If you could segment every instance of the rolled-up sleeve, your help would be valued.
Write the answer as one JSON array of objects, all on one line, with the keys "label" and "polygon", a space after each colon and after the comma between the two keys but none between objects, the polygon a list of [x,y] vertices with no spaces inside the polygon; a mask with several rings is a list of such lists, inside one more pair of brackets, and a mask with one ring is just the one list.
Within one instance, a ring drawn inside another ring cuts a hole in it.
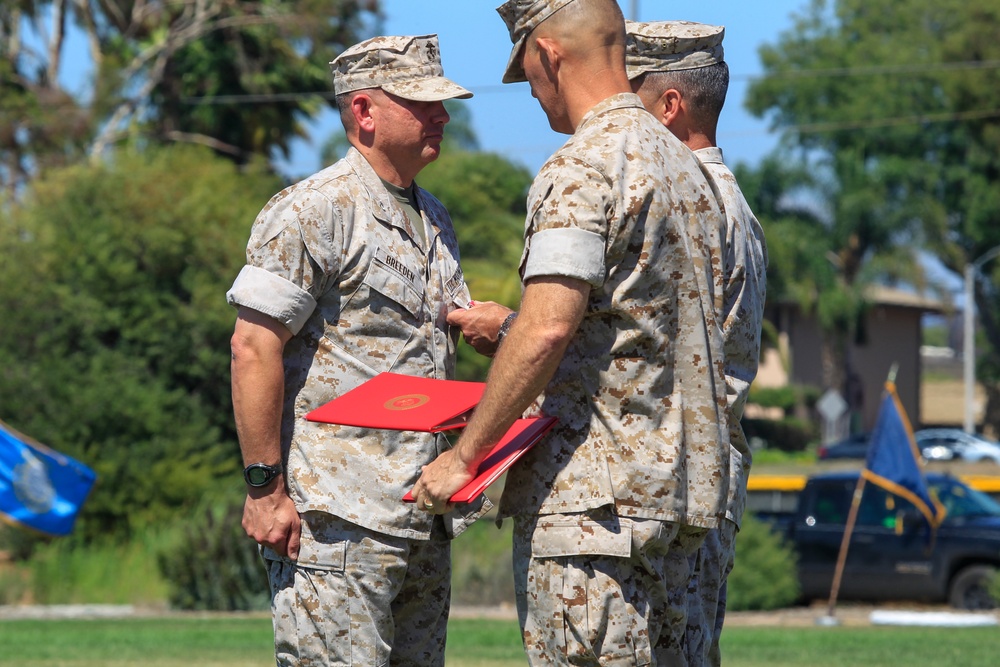
[{"label": "rolled-up sleeve", "polygon": [[600,171],[584,161],[570,157],[563,157],[546,164],[533,183],[529,197],[529,214],[521,271],[523,280],[544,276],[558,276],[578,279],[596,287],[603,285],[607,276],[606,260],[607,244],[613,212],[608,210],[609,181]]},{"label": "rolled-up sleeve", "polygon": [[276,196],[255,221],[247,251],[247,265],[243,267],[226,296],[228,303],[233,306],[250,308],[273,318],[280,322],[297,336],[317,307],[317,295],[325,276],[336,271],[340,255],[334,235],[335,221],[341,219],[332,202],[313,188],[293,186]]},{"label": "rolled-up sleeve", "polygon": [[316,302],[312,295],[286,279],[261,268],[248,265],[243,267],[230,290],[226,294],[227,302],[234,307],[245,307],[255,310],[271,317],[285,325],[294,336],[300,331],[316,307]]},{"label": "rolled-up sleeve", "polygon": [[535,233],[531,238],[531,245],[525,261],[523,279],[544,276],[560,276],[578,279],[596,287],[604,283],[606,272],[604,257],[605,241],[601,236],[592,232],[571,228],[554,228]]}]

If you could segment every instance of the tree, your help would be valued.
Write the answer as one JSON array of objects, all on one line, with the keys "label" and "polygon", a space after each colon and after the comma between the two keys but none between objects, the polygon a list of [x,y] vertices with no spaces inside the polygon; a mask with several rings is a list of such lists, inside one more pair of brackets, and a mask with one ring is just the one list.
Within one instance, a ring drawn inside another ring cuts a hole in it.
[{"label": "tree", "polygon": [[[746,104],[758,116],[770,115],[773,126],[782,131],[782,156],[805,155],[811,170],[821,178],[816,194],[825,207],[830,257],[842,286],[840,299],[827,303],[835,332],[846,339],[856,334],[857,312],[864,307],[861,285],[872,280],[922,280],[911,247],[924,242],[954,271],[1000,241],[1000,194],[996,187],[1000,174],[1000,46],[994,32],[1000,18],[1000,6],[989,0],[913,0],[903,3],[886,0],[816,0],[777,44],[761,48],[765,76],[751,85]],[[991,344],[990,359],[998,359],[1000,330],[986,317]],[[980,294],[980,312],[996,313],[996,306]]]},{"label": "tree", "polygon": [[[101,156],[108,146],[132,137],[154,142],[202,143],[243,163],[255,155],[268,157],[273,148],[287,152],[290,138],[304,134],[302,121],[318,112],[330,92],[329,74],[325,63],[367,31],[363,19],[378,16],[378,0],[175,0],[169,3],[140,0],[23,0],[0,2],[0,183],[8,193],[17,193],[27,180],[49,167],[73,162],[85,153]],[[65,87],[61,80],[67,57],[67,35],[74,29],[85,35],[93,74],[80,93]],[[246,104],[246,96],[254,96],[259,103]],[[227,96],[239,96],[239,101],[227,101]]]},{"label": "tree", "polygon": [[31,185],[22,202],[0,218],[0,233],[5,249],[0,267],[0,311],[9,314],[0,330],[0,418],[25,433],[93,467],[99,478],[77,525],[82,539],[125,535],[193,506],[214,484],[239,484],[239,458],[230,398],[228,345],[236,315],[223,296],[245,261],[246,237],[255,215],[281,184],[258,163],[243,170],[201,148],[176,147],[142,152],[121,151],[105,165],[54,170]]}]

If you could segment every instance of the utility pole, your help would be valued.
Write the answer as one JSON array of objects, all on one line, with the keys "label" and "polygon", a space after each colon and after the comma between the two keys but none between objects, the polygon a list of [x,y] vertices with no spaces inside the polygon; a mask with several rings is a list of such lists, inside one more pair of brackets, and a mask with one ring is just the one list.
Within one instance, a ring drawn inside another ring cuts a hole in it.
[{"label": "utility pole", "polygon": [[635,21],[639,21],[639,0],[632,0],[631,5],[631,20]]}]

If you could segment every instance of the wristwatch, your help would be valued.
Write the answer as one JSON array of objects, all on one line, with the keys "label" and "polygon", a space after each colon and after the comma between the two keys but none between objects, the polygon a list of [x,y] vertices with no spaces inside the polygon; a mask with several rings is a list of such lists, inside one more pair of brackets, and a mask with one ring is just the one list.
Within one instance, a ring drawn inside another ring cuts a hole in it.
[{"label": "wristwatch", "polygon": [[514,311],[506,317],[500,326],[497,335],[497,346],[501,344],[508,333],[511,325],[518,315],[518,311]]},{"label": "wristwatch", "polygon": [[249,486],[257,488],[267,486],[272,480],[283,472],[283,468],[280,463],[276,466],[272,466],[262,463],[255,463],[248,466],[244,469],[244,479]]}]

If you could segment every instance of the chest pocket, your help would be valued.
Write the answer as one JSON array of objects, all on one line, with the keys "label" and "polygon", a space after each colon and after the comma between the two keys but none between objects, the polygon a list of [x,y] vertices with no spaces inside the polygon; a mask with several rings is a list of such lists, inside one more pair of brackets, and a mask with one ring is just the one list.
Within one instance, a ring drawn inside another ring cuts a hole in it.
[{"label": "chest pocket", "polygon": [[[379,247],[373,260],[370,264],[363,283],[371,290],[399,305],[414,318],[418,318],[421,313],[423,298],[424,284],[421,276],[397,259],[387,255],[383,249]],[[373,298],[371,306],[376,307]]]}]

